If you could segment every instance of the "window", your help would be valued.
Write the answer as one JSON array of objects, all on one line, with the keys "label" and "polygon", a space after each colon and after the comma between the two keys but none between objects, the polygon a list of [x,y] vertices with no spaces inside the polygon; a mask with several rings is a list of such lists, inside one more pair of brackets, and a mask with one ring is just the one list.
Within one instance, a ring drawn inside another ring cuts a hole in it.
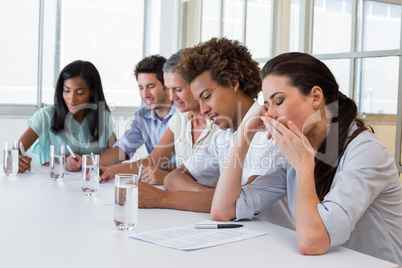
[{"label": "window", "polygon": [[323,60],[323,61],[335,76],[341,92],[347,96],[351,95],[350,94],[349,90],[350,76],[350,60],[348,59],[337,59],[333,60]]},{"label": "window", "polygon": [[351,8],[352,4],[352,0],[314,0],[313,39],[313,54],[344,52],[349,52],[351,48],[352,12]]},{"label": "window", "polygon": [[212,0],[204,0],[203,3],[202,8],[203,6],[202,15],[202,24],[201,41],[206,41],[214,37],[218,37],[221,36],[221,29],[220,25],[221,17],[221,5],[220,1]]},{"label": "window", "polygon": [[254,0],[248,0],[247,3],[246,35],[245,42],[250,50],[252,54],[255,58],[266,58],[270,56],[271,47],[272,31],[272,0],[264,0],[260,1]]},{"label": "window", "polygon": [[244,1],[238,0],[223,0],[223,17],[222,21],[223,27],[223,35],[231,39],[240,40],[240,41],[244,40],[243,35],[243,25]]},{"label": "window", "polygon": [[[235,39],[246,44],[255,58],[268,58],[271,54],[272,24],[273,4],[274,0],[250,0],[246,1],[242,0],[181,0],[182,22],[181,28],[182,30],[181,41],[182,47],[190,47],[200,42],[204,42],[214,37],[226,37],[230,39]],[[201,11],[197,8],[201,8]]]},{"label": "window", "polygon": [[37,83],[37,71],[38,43],[38,35],[39,1],[25,0],[20,1],[11,1],[7,2],[7,8],[0,8],[0,25],[2,36],[0,55],[0,103],[13,104],[17,103],[34,105],[37,101],[36,87]]},{"label": "window", "polygon": [[398,87],[399,63],[399,57],[376,57],[374,58],[367,58],[359,59],[357,66],[359,80],[358,83],[360,89],[358,93],[359,106],[362,113],[389,114],[396,114],[397,109]]},{"label": "window", "polygon": [[[181,3],[198,2],[203,6],[202,26],[200,30],[203,42],[214,36],[226,36],[232,39],[237,39],[249,48],[255,60],[259,62],[261,67],[272,57],[283,52],[298,51],[309,53],[322,60],[333,72],[342,92],[355,100],[361,115],[371,115],[392,120],[398,116],[396,125],[397,133],[395,156],[401,172],[402,146],[402,81],[401,66],[402,62],[401,31],[401,0],[287,0],[222,0],[218,1],[206,0],[182,0]],[[186,13],[187,18],[199,19],[190,13]],[[188,46],[194,45],[202,40],[197,40]],[[263,101],[260,95],[259,102]],[[193,28],[193,33],[198,30]]]},{"label": "window", "polygon": [[401,8],[401,4],[394,4],[378,1],[360,1],[359,24],[359,28],[362,33],[359,39],[359,50],[364,51],[399,49],[400,47]]},{"label": "window", "polygon": [[[27,104],[40,106],[53,103],[54,87],[60,71],[67,64],[78,59],[90,61],[95,65],[100,73],[105,94],[108,104],[115,106],[139,106],[141,102],[133,72],[135,65],[143,56],[143,45],[144,4],[143,0],[124,0],[118,1],[98,0],[38,1],[27,0],[23,1],[7,1],[7,8],[0,9],[0,23],[4,37],[2,44],[0,70],[0,95],[5,96],[0,99],[1,104]],[[43,55],[38,56],[38,37],[41,4],[43,9],[43,40],[39,39],[43,44]],[[38,89],[38,77],[42,77],[42,84]],[[43,63],[42,70],[38,68],[41,59]],[[12,63],[13,69],[8,65]]]},{"label": "window", "polygon": [[327,63],[332,62],[337,64],[327,64],[332,67],[343,92],[354,99],[358,105],[360,114],[397,114],[397,104],[399,73],[399,59],[401,55],[400,44],[401,10],[401,3],[396,1],[342,0],[316,0],[314,4],[314,18],[312,42],[312,53]]}]

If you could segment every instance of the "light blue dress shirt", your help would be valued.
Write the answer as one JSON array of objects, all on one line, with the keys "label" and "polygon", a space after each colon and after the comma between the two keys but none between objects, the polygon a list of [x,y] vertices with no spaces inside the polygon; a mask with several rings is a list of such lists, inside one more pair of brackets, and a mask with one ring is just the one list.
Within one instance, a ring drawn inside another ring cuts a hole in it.
[{"label": "light blue dress shirt", "polygon": [[[145,106],[136,111],[130,129],[126,131],[124,135],[112,146],[115,147],[119,147],[125,152],[128,159],[131,159],[139,147],[145,143],[146,148],[149,154],[151,153],[162,137],[168,127],[168,122],[175,113],[177,108],[175,104],[173,104],[167,116],[162,120],[160,120],[153,110],[148,110]],[[170,162],[175,163],[175,157],[173,157]]]},{"label": "light blue dress shirt", "polygon": [[[357,136],[348,146],[339,164],[330,190],[322,202],[317,205],[317,209],[330,237],[331,246],[339,245],[398,264],[402,264],[402,189],[394,160],[387,150],[377,139],[374,134],[365,131]],[[236,213],[237,219],[252,219],[255,213],[263,210],[265,206],[287,195],[290,212],[294,219],[297,185],[296,172],[286,160],[284,166],[275,168],[269,173],[258,178],[252,183],[243,187],[236,204]]]},{"label": "light blue dress shirt", "polygon": [[[110,117],[110,112],[106,110],[104,128],[101,132],[101,135],[98,141],[93,141],[91,136],[87,118],[86,116],[81,124],[78,123],[70,113],[66,118],[66,124],[71,127],[71,134],[67,134],[65,129],[56,134],[51,129],[52,122],[55,110],[55,105],[49,105],[37,111],[28,121],[28,126],[32,128],[38,136],[37,141],[31,146],[33,154],[38,156],[39,165],[49,161],[50,153],[50,145],[69,145],[73,151],[73,152],[78,154],[97,153],[104,151],[108,148],[108,141],[114,130],[114,124]],[[68,149],[65,152],[67,157],[69,154]]]}]

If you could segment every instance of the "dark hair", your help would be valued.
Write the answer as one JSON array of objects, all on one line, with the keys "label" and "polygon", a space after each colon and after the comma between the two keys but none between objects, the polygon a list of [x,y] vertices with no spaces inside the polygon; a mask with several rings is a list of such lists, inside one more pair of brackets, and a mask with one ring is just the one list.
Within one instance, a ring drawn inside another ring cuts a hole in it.
[{"label": "dark hair", "polygon": [[51,128],[54,133],[58,133],[64,129],[65,120],[69,110],[63,98],[63,89],[65,80],[77,77],[84,79],[87,83],[93,95],[91,95],[89,102],[95,104],[95,106],[86,109],[86,116],[87,118],[91,136],[93,141],[98,141],[105,122],[105,113],[99,111],[100,108],[110,112],[104,96],[100,75],[96,68],[92,63],[87,61],[77,60],[67,65],[60,73],[56,86],[54,98],[55,112]]},{"label": "dark hair", "polygon": [[[275,57],[267,62],[261,71],[261,77],[262,81],[268,75],[286,76],[289,84],[297,88],[305,96],[309,94],[314,86],[320,87],[323,92],[325,103],[332,113],[332,123],[336,123],[337,129],[333,125],[325,140],[320,147],[315,158],[315,168],[314,172],[316,189],[318,197],[322,201],[329,191],[340,160],[344,153],[349,143],[359,134],[365,130],[372,129],[366,126],[362,120],[358,118],[357,107],[354,101],[339,91],[339,87],[334,76],[324,63],[312,56],[304,53],[293,52],[291,53],[285,53]],[[356,122],[357,128],[349,138],[348,133],[352,122]],[[325,154],[325,157],[321,157]]]},{"label": "dark hair", "polygon": [[166,61],[166,58],[162,56],[158,55],[152,55],[147,57],[146,57],[139,62],[138,63],[135,68],[134,73],[137,80],[138,80],[138,75],[141,73],[152,73],[156,75],[156,77],[162,84],[164,86],[163,70],[163,66]]},{"label": "dark hair", "polygon": [[254,61],[248,49],[237,41],[224,38],[212,38],[211,40],[200,44],[181,53],[179,62],[176,69],[182,77],[185,82],[189,84],[197,77],[205,71],[209,71],[212,77],[219,85],[224,86],[231,85],[233,80],[238,80],[240,85],[240,89],[253,99],[257,98],[258,94],[261,90],[261,80],[259,74],[258,62]]},{"label": "dark hair", "polygon": [[183,49],[181,49],[175,53],[169,58],[167,60],[163,66],[163,72],[168,73],[177,73],[176,67],[178,64],[180,60],[180,54],[186,50],[188,50],[185,48]]}]

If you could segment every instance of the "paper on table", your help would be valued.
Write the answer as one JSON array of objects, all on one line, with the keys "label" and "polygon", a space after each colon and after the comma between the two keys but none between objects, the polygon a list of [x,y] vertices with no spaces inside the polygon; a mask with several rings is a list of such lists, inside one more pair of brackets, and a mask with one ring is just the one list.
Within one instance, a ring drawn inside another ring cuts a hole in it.
[{"label": "paper on table", "polygon": [[[49,166],[35,165],[31,165],[31,174],[49,174]],[[65,175],[77,176],[81,176],[81,171],[77,172],[72,172],[65,170]]]},{"label": "paper on table", "polygon": [[[137,239],[163,246],[179,250],[193,250],[205,248],[233,242],[251,238],[267,234],[267,232],[262,232],[251,230],[246,228],[224,229],[196,229],[193,224],[188,226],[178,227],[160,230],[141,233],[130,235],[130,238]],[[203,221],[202,224],[209,223],[221,223],[223,222]]]},{"label": "paper on table", "polygon": [[49,166],[33,165],[31,165],[31,174],[49,174]]},{"label": "paper on table", "polygon": [[[73,178],[70,178],[63,180],[67,183],[80,188],[82,184],[82,173],[79,173],[79,176],[77,176]],[[101,190],[110,189],[114,189],[115,185],[113,180],[111,180],[109,181],[104,183],[100,183],[99,185],[99,189]]]},{"label": "paper on table", "polygon": [[[81,188],[82,180],[81,182],[82,176],[82,171],[71,172],[66,170],[65,171],[65,175],[63,179],[63,182],[73,185],[73,186]],[[31,173],[23,173],[27,175],[32,174],[49,174],[49,166],[33,165],[31,167]],[[105,183],[101,183],[98,188],[102,190],[105,189],[114,189],[114,181],[109,181]]]}]

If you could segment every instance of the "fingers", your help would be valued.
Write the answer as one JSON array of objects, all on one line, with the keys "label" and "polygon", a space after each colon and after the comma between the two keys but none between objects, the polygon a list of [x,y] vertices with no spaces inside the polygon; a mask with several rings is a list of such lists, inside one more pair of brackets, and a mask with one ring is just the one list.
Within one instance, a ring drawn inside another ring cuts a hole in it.
[{"label": "fingers", "polygon": [[23,173],[24,171],[32,169],[31,168],[31,164],[32,158],[28,156],[25,157],[21,155],[19,155],[19,173]]},{"label": "fingers", "polygon": [[267,131],[268,130],[269,132],[270,128],[270,125],[268,119],[270,117],[264,116],[262,116],[260,117]]},{"label": "fingers", "polygon": [[286,134],[284,133],[289,133],[289,129],[299,137],[301,137],[302,133],[292,121],[287,121],[286,126],[279,121],[273,118],[266,116],[263,117],[261,117],[262,122],[263,121],[266,128],[269,131],[268,138],[272,138],[276,141],[276,138],[280,138]]},{"label": "fingers", "polygon": [[148,167],[144,169],[141,177],[141,181],[142,181],[149,184],[153,184],[154,178],[154,173],[156,169],[155,169],[152,167]]},{"label": "fingers", "polygon": [[79,171],[81,166],[71,155],[67,157],[66,162],[66,169],[69,171]]},{"label": "fingers", "polygon": [[268,110],[266,106],[267,105],[261,105],[259,109],[257,111],[257,115],[264,116]]},{"label": "fingers", "polygon": [[111,168],[107,168],[102,166],[100,166],[100,183],[102,183],[106,182],[112,178],[113,176],[114,178],[114,173]]},{"label": "fingers", "polygon": [[82,166],[82,155],[76,154],[75,155],[78,161],[77,164],[80,166]]},{"label": "fingers", "polygon": [[[270,117],[266,116],[262,116],[261,119],[263,122],[265,126],[265,127],[269,132],[267,136],[268,139],[272,139],[276,141],[277,141],[278,135],[278,126],[282,124],[276,120]],[[279,132],[281,133],[280,130]]]},{"label": "fingers", "polygon": [[302,133],[300,129],[298,128],[297,127],[292,121],[288,121],[287,124],[289,129],[293,131],[298,137],[302,137]]}]

